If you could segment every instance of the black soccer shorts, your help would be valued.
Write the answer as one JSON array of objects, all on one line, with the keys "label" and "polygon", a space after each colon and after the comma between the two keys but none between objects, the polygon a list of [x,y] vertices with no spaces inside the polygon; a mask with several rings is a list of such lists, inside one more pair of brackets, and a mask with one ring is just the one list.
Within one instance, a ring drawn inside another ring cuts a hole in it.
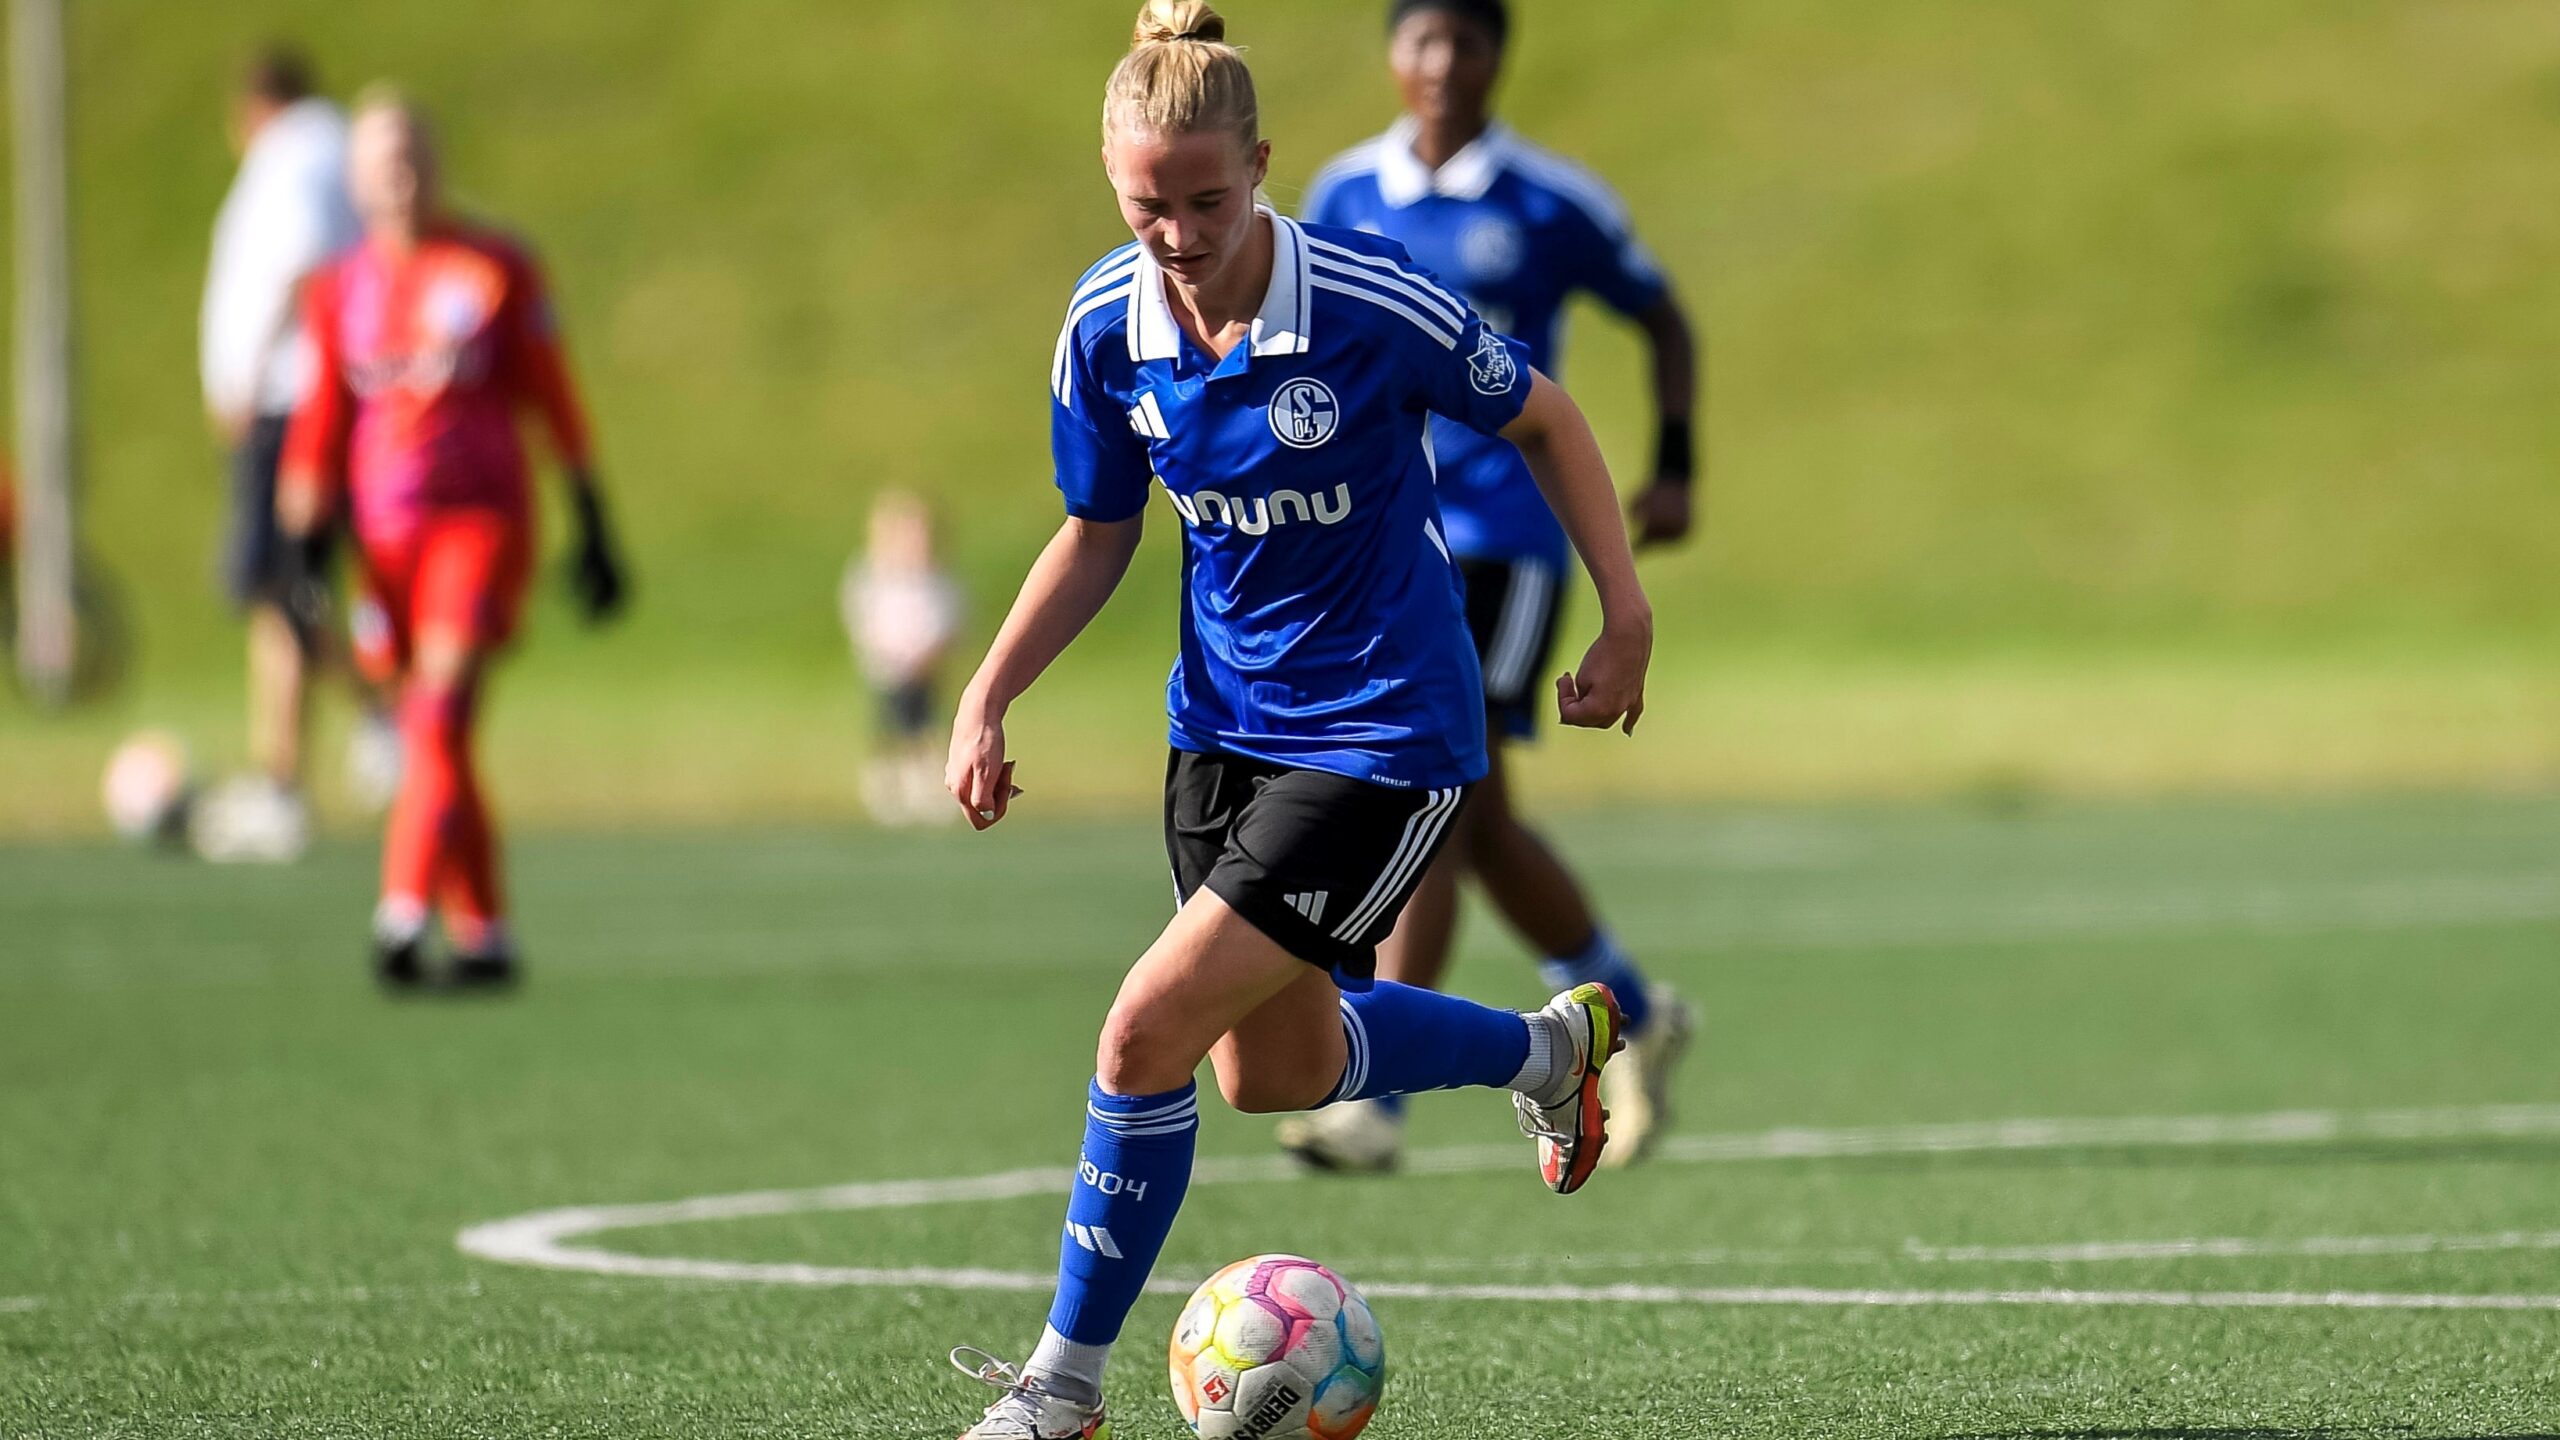
[{"label": "black soccer shorts", "polygon": [[1553,685],[1548,669],[1561,613],[1562,584],[1571,570],[1540,560],[1461,560],[1459,565],[1466,591],[1466,617],[1480,657],[1490,732],[1516,740],[1533,739]]},{"label": "black soccer shorts", "polygon": [[934,729],[935,695],[931,678],[917,678],[887,685],[877,691],[880,704],[879,728],[882,735],[910,742],[928,738]]},{"label": "black soccer shorts", "polygon": [[[231,515],[223,546],[222,571],[225,592],[240,607],[282,603],[291,573],[287,564],[287,544],[276,517],[275,491],[289,423],[287,416],[258,416],[230,460]],[[335,540],[334,529],[322,533],[317,546],[321,578],[327,577]]]},{"label": "black soccer shorts", "polygon": [[1346,988],[1365,989],[1375,972],[1375,946],[1388,934],[1445,840],[1471,788],[1405,789],[1233,756],[1173,751],[1165,787],[1165,840],[1180,903],[1204,885],[1291,954],[1333,974]]}]

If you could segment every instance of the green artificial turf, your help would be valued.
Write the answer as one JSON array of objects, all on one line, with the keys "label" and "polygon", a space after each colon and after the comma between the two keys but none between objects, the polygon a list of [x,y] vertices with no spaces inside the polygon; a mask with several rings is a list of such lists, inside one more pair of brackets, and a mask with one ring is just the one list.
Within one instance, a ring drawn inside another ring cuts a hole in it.
[{"label": "green artificial turf", "polygon": [[[2399,800],[1968,811],[1865,808],[1595,813],[1559,827],[1636,952],[1705,1010],[1707,1038],[1680,1085],[1688,1136],[1884,1127],[1890,1153],[1830,1158],[1663,1159],[1562,1200],[1543,1192],[1498,1096],[1457,1093],[1415,1103],[1416,1147],[1514,1147],[1507,1168],[1198,1185],[1158,1273],[1177,1287],[1255,1251],[1310,1252],[1376,1289],[1395,1374],[1373,1436],[2494,1437],[2560,1434],[2560,1311],[1729,1302],[1770,1289],[2560,1296],[2560,1132],[2551,1109],[2502,1135],[2475,1107],[2560,1104],[2549,1039],[2560,998],[2560,802]],[[0,849],[0,1436],[949,1436],[981,1401],[940,1355],[962,1341],[1018,1353],[1037,1331],[1040,1295],[936,1288],[795,1287],[538,1271],[463,1255],[464,1227],[550,1207],[1057,1167],[1071,1159],[1094,1028],[1121,969],[1164,916],[1160,855],[1145,828],[1033,819],[982,836],[765,831],[525,840],[513,852],[532,984],[512,1000],[387,1002],[362,977],[370,853],[335,845],[295,870],[221,869],[104,848]],[[1043,1272],[1055,1258],[1057,1200],[1046,1196],[625,1228],[575,1242],[639,1257]],[[2361,1116],[2343,1139],[1912,1152],[1904,1127],[2021,1118],[2248,1116],[2287,1110]],[[1179,1297],[1142,1301],[1112,1377],[1120,1436],[1176,1437],[1159,1351]],[[1531,1004],[1536,983],[1505,937],[1475,916],[1459,980],[1486,1000]],[[1673,1303],[1435,1298],[1428,1286],[1618,1286],[1723,1294]],[[1248,1166],[1267,1153],[1265,1124],[1210,1108],[1203,1155]],[[2453,1115],[2405,1137],[2376,1111]],[[2173,1240],[2227,1241],[2241,1253],[2162,1253]]]}]

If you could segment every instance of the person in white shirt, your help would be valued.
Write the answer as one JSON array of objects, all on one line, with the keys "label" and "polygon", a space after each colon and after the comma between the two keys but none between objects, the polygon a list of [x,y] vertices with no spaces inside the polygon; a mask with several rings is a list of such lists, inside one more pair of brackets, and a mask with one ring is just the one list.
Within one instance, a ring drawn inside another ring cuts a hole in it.
[{"label": "person in white shirt", "polygon": [[[299,854],[308,827],[301,792],[309,671],[331,642],[319,606],[294,602],[294,577],[326,575],[325,540],[310,553],[292,554],[275,518],[274,485],[285,429],[309,379],[311,361],[298,319],[298,296],[304,277],[361,236],[346,183],[346,123],[338,107],[316,94],[309,64],[289,48],[257,53],[242,72],[231,119],[240,167],[217,218],[201,315],[201,380],[214,434],[231,451],[230,515],[222,566],[225,589],[248,619],[249,754],[257,774],[212,796],[199,819],[199,848],[216,859],[283,860]],[[377,732],[360,727],[352,777],[362,793],[383,789]]]},{"label": "person in white shirt", "polygon": [[939,670],[959,627],[964,607],[960,588],[938,561],[932,511],[918,495],[892,489],[877,497],[870,518],[868,546],[849,563],[839,592],[840,611],[859,663],[880,701],[873,756],[862,777],[865,803],[877,821],[891,825],[943,822],[956,813],[942,793],[936,688]]}]

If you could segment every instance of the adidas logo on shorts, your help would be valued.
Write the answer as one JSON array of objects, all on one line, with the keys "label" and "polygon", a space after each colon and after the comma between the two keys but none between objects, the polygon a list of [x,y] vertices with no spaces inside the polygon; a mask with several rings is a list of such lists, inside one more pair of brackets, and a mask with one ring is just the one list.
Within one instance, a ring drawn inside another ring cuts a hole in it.
[{"label": "adidas logo on shorts", "polygon": [[1282,901],[1302,915],[1312,924],[1321,924],[1324,907],[1329,895],[1328,890],[1284,895]]}]

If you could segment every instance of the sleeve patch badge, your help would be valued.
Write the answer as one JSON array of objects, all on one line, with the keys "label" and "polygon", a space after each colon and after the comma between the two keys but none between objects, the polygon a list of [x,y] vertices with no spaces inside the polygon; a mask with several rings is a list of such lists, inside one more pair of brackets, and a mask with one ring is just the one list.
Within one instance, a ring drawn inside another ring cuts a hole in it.
[{"label": "sleeve patch badge", "polygon": [[1499,335],[1487,329],[1481,335],[1478,347],[1468,360],[1471,384],[1479,393],[1489,396],[1504,395],[1513,390],[1519,379],[1519,368],[1508,347]]}]

